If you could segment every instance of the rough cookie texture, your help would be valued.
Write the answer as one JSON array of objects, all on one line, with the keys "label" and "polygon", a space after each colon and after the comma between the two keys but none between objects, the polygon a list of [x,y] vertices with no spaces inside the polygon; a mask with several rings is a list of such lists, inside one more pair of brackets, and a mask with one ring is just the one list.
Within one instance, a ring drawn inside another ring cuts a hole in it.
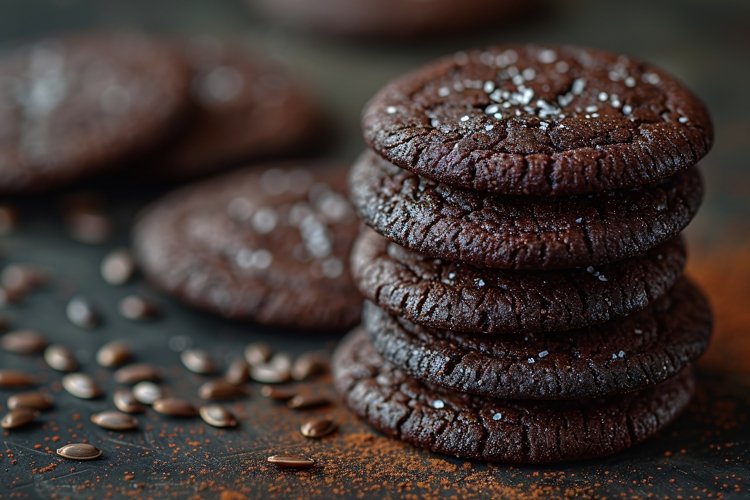
[{"label": "rough cookie texture", "polygon": [[358,320],[362,301],[347,271],[346,262],[359,225],[345,197],[345,169],[319,165],[287,165],[243,170],[181,189],[156,202],[143,213],[133,230],[136,254],[147,277],[159,287],[192,305],[234,318],[251,319],[263,324],[304,328],[347,328]]},{"label": "rough cookie texture", "polygon": [[151,149],[168,135],[188,104],[189,77],[180,57],[171,50],[153,41],[134,35],[90,35],[58,39],[47,39],[5,54],[0,61],[0,192],[38,191],[65,184],[86,175],[121,165],[124,160]]},{"label": "rough cookie texture", "polygon": [[492,268],[552,270],[603,264],[641,254],[677,235],[692,219],[702,200],[702,181],[696,168],[691,168],[657,185],[642,189],[566,198],[504,197],[462,190],[435,183],[393,165],[367,151],[356,162],[350,174],[350,190],[353,203],[363,221],[388,239],[423,255]]},{"label": "rough cookie texture", "polygon": [[492,337],[425,328],[394,317],[368,301],[363,314],[364,325],[376,350],[396,367],[425,382],[452,390],[494,397],[516,399],[567,399],[600,397],[637,390],[660,383],[677,374],[704,352],[709,340],[712,323],[710,309],[705,299],[693,285],[683,280],[667,295],[645,310],[605,324],[567,332],[543,334],[520,332],[516,335]]},{"label": "rough cookie texture", "polygon": [[362,294],[393,314],[423,326],[473,333],[511,333],[567,330],[604,322],[640,310],[666,293],[682,274],[686,256],[683,242],[678,237],[653,249],[643,255],[608,265],[561,271],[512,271],[485,269],[422,256],[390,242],[367,228],[360,235],[353,246],[351,270],[356,284]]},{"label": "rough cookie texture", "polygon": [[674,78],[658,68],[623,56],[590,49],[562,46],[512,45],[455,54],[411,73],[386,86],[373,99],[363,114],[364,139],[372,149],[394,164],[439,182],[470,189],[508,194],[578,194],[641,186],[657,182],[692,166],[707,153],[713,142],[712,124],[704,105]]},{"label": "rough cookie texture", "polygon": [[689,369],[667,382],[643,391],[604,400],[592,400],[585,403],[510,401],[437,390],[410,378],[380,358],[368,341],[366,333],[358,329],[344,340],[334,355],[333,368],[336,386],[349,408],[381,432],[432,451],[466,458],[497,462],[534,464],[566,461],[610,455],[630,447],[650,437],[670,423],[687,407],[694,389],[694,382]]}]

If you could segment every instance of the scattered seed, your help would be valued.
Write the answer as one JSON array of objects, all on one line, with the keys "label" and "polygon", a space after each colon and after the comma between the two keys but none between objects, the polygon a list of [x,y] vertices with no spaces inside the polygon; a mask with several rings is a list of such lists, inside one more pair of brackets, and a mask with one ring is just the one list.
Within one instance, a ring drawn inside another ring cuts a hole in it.
[{"label": "scattered seed", "polygon": [[238,358],[231,363],[225,374],[225,379],[232,384],[239,385],[245,384],[249,380],[250,376],[249,372],[250,370],[250,366],[244,359]]},{"label": "scattered seed", "polygon": [[66,212],[65,218],[69,233],[72,238],[82,243],[95,244],[100,244],[106,242],[112,234],[114,228],[114,224],[110,217],[98,209],[90,207],[77,207]]},{"label": "scattered seed", "polygon": [[269,361],[273,354],[273,351],[268,344],[259,342],[249,344],[245,347],[244,354],[246,361],[252,366],[263,364]]},{"label": "scattered seed", "polygon": [[152,405],[155,401],[164,398],[164,391],[161,387],[150,381],[144,381],[136,384],[133,388],[132,392],[135,399],[139,402],[146,405]]},{"label": "scattered seed", "polygon": [[7,407],[11,410],[22,408],[27,408],[40,411],[45,411],[51,408],[54,404],[54,399],[49,393],[35,392],[28,392],[9,396],[7,403]]},{"label": "scattered seed", "polygon": [[161,379],[161,374],[159,370],[150,364],[140,363],[126,366],[117,370],[114,375],[115,381],[121,384],[133,384],[144,381],[157,381]]},{"label": "scattered seed", "polygon": [[136,266],[135,261],[130,252],[125,249],[119,249],[111,252],[104,258],[100,266],[100,271],[103,278],[106,282],[112,285],[120,285],[124,284],[130,280],[135,272]]},{"label": "scattered seed", "polygon": [[12,370],[4,370],[0,369],[0,388],[5,389],[21,388],[35,385],[37,383],[37,379],[32,375],[28,373]]},{"label": "scattered seed", "polygon": [[200,374],[210,374],[216,372],[216,365],[211,356],[206,350],[200,349],[187,349],[181,352],[180,359],[185,367],[192,372]]},{"label": "scattered seed", "polygon": [[20,290],[16,290],[8,288],[0,288],[0,305],[9,305],[21,303],[25,297],[26,292]]},{"label": "scattered seed", "polygon": [[44,350],[48,343],[45,337],[35,330],[18,330],[7,333],[0,338],[0,347],[5,350],[14,353],[28,355],[35,354]]},{"label": "scattered seed", "polygon": [[56,450],[57,455],[67,459],[84,461],[97,459],[102,456],[102,451],[92,445],[85,443],[73,443],[62,447]]},{"label": "scattered seed", "polygon": [[176,398],[163,398],[165,399],[160,399],[154,402],[153,409],[157,412],[165,415],[174,417],[187,418],[196,416],[197,412],[194,406],[188,402],[184,400]]},{"label": "scattered seed", "polygon": [[44,353],[44,357],[45,361],[49,367],[55,370],[63,372],[72,372],[78,370],[78,363],[73,352],[67,347],[55,344],[48,346]]},{"label": "scattered seed", "polygon": [[295,360],[291,370],[292,378],[297,381],[302,381],[314,376],[322,374],[328,371],[329,367],[328,357],[323,351],[316,351],[303,354]]},{"label": "scattered seed", "polygon": [[199,389],[199,398],[206,400],[228,400],[241,398],[247,396],[247,392],[243,387],[233,384],[226,380],[222,379],[218,379],[204,383]]},{"label": "scattered seed", "polygon": [[154,303],[142,297],[134,295],[130,295],[122,299],[119,304],[119,310],[121,315],[127,319],[136,320],[145,320],[152,319],[158,316],[158,309]]},{"label": "scattered seed", "polygon": [[91,421],[96,425],[105,429],[112,430],[130,430],[138,428],[138,420],[130,415],[116,411],[105,411],[91,415]]},{"label": "scattered seed", "polygon": [[30,424],[38,415],[38,411],[31,408],[19,408],[10,410],[0,421],[0,426],[4,429],[14,429]]},{"label": "scattered seed", "polygon": [[137,400],[134,395],[129,389],[119,388],[114,392],[113,401],[116,408],[121,411],[127,413],[143,413],[147,408]]},{"label": "scattered seed", "polygon": [[102,395],[102,390],[90,375],[83,373],[71,373],[66,375],[62,379],[62,386],[67,392],[76,397],[83,399],[93,399]]},{"label": "scattered seed", "polygon": [[334,432],[339,427],[331,418],[318,418],[307,421],[301,425],[300,431],[303,436],[310,438],[321,438]]},{"label": "scattered seed", "polygon": [[25,294],[46,284],[48,280],[47,274],[39,268],[25,265],[10,265],[5,267],[0,277],[0,282],[5,290],[13,291]]},{"label": "scattered seed", "polygon": [[291,370],[292,362],[291,357],[285,354],[276,354],[266,363],[254,365],[250,362],[251,368],[250,375],[253,380],[263,383],[283,383],[288,381],[291,377]]},{"label": "scattered seed", "polygon": [[99,314],[91,302],[84,298],[80,297],[75,297],[69,301],[66,308],[66,313],[69,320],[74,324],[82,328],[91,329],[96,327],[102,322]]},{"label": "scattered seed", "polygon": [[238,423],[234,415],[229,411],[220,405],[213,404],[209,405],[200,406],[199,413],[204,422],[214,427],[222,428],[231,427],[236,427]]},{"label": "scattered seed", "polygon": [[111,368],[119,367],[129,361],[133,358],[133,354],[128,345],[121,341],[113,341],[106,344],[99,349],[96,355],[97,363],[101,366]]},{"label": "scattered seed", "polygon": [[299,455],[275,455],[267,458],[267,461],[279,467],[286,468],[306,469],[315,466],[315,460]]},{"label": "scattered seed", "polygon": [[13,207],[6,205],[0,205],[0,235],[7,235],[11,233],[16,227],[18,220],[18,216],[17,212]]},{"label": "scattered seed", "polygon": [[287,406],[292,409],[298,409],[300,410],[329,405],[331,404],[331,400],[323,396],[298,394],[288,401]]},{"label": "scattered seed", "polygon": [[261,393],[262,395],[275,401],[285,402],[291,399],[297,395],[297,389],[290,387],[279,387],[266,385],[261,388]]}]

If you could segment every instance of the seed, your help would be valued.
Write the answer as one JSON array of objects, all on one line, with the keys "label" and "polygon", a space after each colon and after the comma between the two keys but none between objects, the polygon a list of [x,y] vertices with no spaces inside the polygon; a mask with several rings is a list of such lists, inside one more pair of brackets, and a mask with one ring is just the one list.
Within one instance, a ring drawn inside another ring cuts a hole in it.
[{"label": "seed", "polygon": [[287,401],[291,399],[297,395],[297,390],[293,388],[289,387],[277,387],[266,385],[261,388],[261,393],[262,395],[275,401],[279,401],[283,402]]},{"label": "seed", "polygon": [[114,225],[110,217],[97,208],[90,206],[87,207],[80,206],[67,210],[65,217],[70,237],[80,242],[91,244],[100,244],[106,242],[109,238],[113,231]]},{"label": "seed", "polygon": [[184,418],[193,417],[197,414],[197,412],[194,406],[188,402],[184,400],[176,398],[163,398],[165,399],[160,399],[154,402],[153,409],[157,412],[168,416]]},{"label": "seed", "polygon": [[104,411],[91,416],[91,421],[100,427],[110,430],[131,430],[138,427],[138,422],[136,418],[118,411]]},{"label": "seed", "polygon": [[331,400],[322,396],[298,394],[288,401],[287,406],[291,409],[298,409],[300,410],[329,405],[331,404]]},{"label": "seed", "polygon": [[98,313],[92,303],[86,299],[81,297],[75,297],[69,301],[66,308],[66,313],[69,320],[74,324],[82,328],[91,329],[96,327],[101,323],[101,319]]},{"label": "seed", "polygon": [[129,389],[120,388],[116,390],[113,396],[113,401],[117,409],[126,413],[141,413],[145,411],[146,407],[140,403]]},{"label": "seed", "polygon": [[49,393],[35,392],[28,392],[10,396],[7,401],[8,409],[12,410],[22,408],[27,408],[40,411],[44,411],[50,409],[54,403],[54,399]]},{"label": "seed", "polygon": [[267,458],[267,461],[279,467],[286,468],[290,468],[305,469],[313,467],[315,464],[315,460],[299,455],[275,455]]},{"label": "seed", "polygon": [[187,369],[195,373],[202,374],[210,374],[216,372],[216,365],[208,352],[202,349],[187,349],[182,352],[180,357],[182,362]]},{"label": "seed", "polygon": [[92,377],[83,373],[71,373],[66,375],[62,379],[62,386],[67,392],[76,397],[83,399],[93,399],[102,395],[102,391]]},{"label": "seed", "polygon": [[121,315],[127,319],[136,320],[143,320],[152,319],[158,316],[158,310],[155,304],[144,298],[135,295],[131,295],[122,299],[119,304],[119,310]]},{"label": "seed", "polygon": [[96,356],[97,362],[100,365],[104,367],[112,368],[121,366],[132,359],[133,355],[128,345],[121,341],[113,341],[106,344],[99,349]]},{"label": "seed", "polygon": [[157,400],[164,398],[164,392],[162,388],[152,382],[144,381],[136,384],[133,388],[133,395],[136,400],[142,404],[151,405]]},{"label": "seed", "polygon": [[241,385],[247,382],[250,376],[249,374],[250,368],[249,364],[243,359],[238,358],[231,363],[225,375],[225,379],[229,382],[236,385]]},{"label": "seed", "polygon": [[257,382],[266,383],[281,383],[286,382],[290,379],[292,362],[290,357],[285,354],[276,354],[268,362],[256,365],[251,364],[251,378]]},{"label": "seed", "polygon": [[72,351],[67,347],[60,345],[51,345],[44,351],[44,358],[49,367],[55,370],[63,372],[71,372],[78,369],[78,363]]},{"label": "seed", "polygon": [[88,460],[92,460],[98,458],[102,455],[102,451],[92,445],[85,443],[72,443],[56,450],[56,453],[61,457],[73,460],[79,460],[83,461]]},{"label": "seed", "polygon": [[161,374],[158,369],[149,364],[142,363],[127,366],[119,369],[115,372],[114,377],[116,382],[122,384],[134,384],[143,381],[156,381],[161,379]]},{"label": "seed", "polygon": [[135,261],[129,251],[125,249],[120,249],[110,252],[103,260],[100,267],[101,275],[106,282],[112,285],[121,285],[129,281],[132,277],[135,271],[136,266]]},{"label": "seed", "polygon": [[4,416],[0,422],[0,426],[4,429],[15,429],[26,425],[32,422],[38,415],[38,411],[31,408],[18,408],[10,411]]},{"label": "seed", "polygon": [[248,344],[245,348],[244,353],[246,361],[252,366],[259,365],[268,362],[273,354],[273,351],[268,344],[259,342]]},{"label": "seed", "polygon": [[238,423],[233,414],[220,405],[213,404],[211,405],[200,406],[199,413],[204,422],[212,426],[220,428],[232,427],[236,427]]},{"label": "seed", "polygon": [[46,338],[36,331],[32,330],[16,330],[18,331],[8,332],[0,338],[0,347],[6,351],[18,354],[30,355],[43,351],[48,344]]},{"label": "seed", "polygon": [[4,389],[21,388],[35,385],[37,382],[36,378],[30,374],[23,372],[12,370],[4,370],[0,369],[0,388]]},{"label": "seed", "polygon": [[296,359],[291,370],[292,378],[297,381],[301,381],[320,374],[327,372],[329,368],[328,358],[324,352],[317,351],[306,353]]},{"label": "seed", "polygon": [[0,235],[7,235],[11,233],[16,227],[18,220],[18,214],[16,210],[12,207],[8,205],[0,205]]},{"label": "seed", "polygon": [[27,293],[21,290],[16,290],[8,288],[0,288],[0,305],[8,305],[21,303],[25,297],[26,294]]},{"label": "seed", "polygon": [[301,425],[300,431],[303,436],[310,438],[321,438],[334,432],[338,426],[334,421],[329,418],[318,418],[307,421]]},{"label": "seed", "polygon": [[204,383],[199,389],[199,398],[206,400],[227,400],[240,398],[248,395],[243,387],[233,384],[223,379],[218,379]]},{"label": "seed", "polygon": [[18,265],[10,265],[5,267],[0,277],[0,281],[4,289],[24,294],[42,286],[46,284],[48,279],[47,274],[40,269],[32,266]]}]

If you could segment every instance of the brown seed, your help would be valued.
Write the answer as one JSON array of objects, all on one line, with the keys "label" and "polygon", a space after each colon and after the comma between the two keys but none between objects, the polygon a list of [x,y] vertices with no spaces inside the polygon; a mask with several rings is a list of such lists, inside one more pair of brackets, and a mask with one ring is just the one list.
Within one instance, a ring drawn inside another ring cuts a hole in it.
[{"label": "brown seed", "polygon": [[158,315],[158,309],[154,303],[144,298],[135,295],[131,295],[122,299],[119,304],[119,310],[121,315],[127,319],[136,320],[147,320],[156,318]]},{"label": "brown seed", "polygon": [[136,400],[142,404],[151,405],[157,400],[164,398],[164,390],[159,386],[149,381],[144,381],[136,384],[133,388],[133,395]]},{"label": "brown seed", "polygon": [[72,238],[83,243],[94,244],[100,244],[106,242],[112,234],[114,228],[114,224],[110,217],[100,210],[93,207],[76,207],[67,211],[65,218],[69,233]]},{"label": "brown seed", "polygon": [[232,384],[239,385],[245,384],[249,380],[250,376],[249,372],[250,368],[249,364],[243,359],[238,358],[231,363],[225,374],[225,379]]},{"label": "brown seed", "polygon": [[117,370],[114,375],[115,381],[121,384],[134,384],[143,381],[157,381],[161,379],[161,374],[159,370],[150,364],[141,363],[123,367]]},{"label": "brown seed", "polygon": [[0,388],[5,389],[21,388],[35,385],[37,383],[37,379],[31,374],[14,370],[4,370],[0,369]]},{"label": "brown seed", "polygon": [[121,411],[127,413],[141,413],[145,411],[146,407],[140,403],[129,389],[119,388],[114,392],[113,401],[116,408]]},{"label": "brown seed", "polygon": [[74,443],[63,446],[55,451],[60,456],[67,459],[84,461],[98,458],[102,455],[102,451],[92,445],[85,443]]},{"label": "brown seed", "polygon": [[268,344],[261,342],[256,342],[247,345],[244,351],[244,355],[247,362],[252,366],[263,364],[269,361],[274,352]]},{"label": "brown seed", "polygon": [[199,395],[201,399],[208,400],[228,400],[241,398],[246,396],[248,394],[243,387],[231,383],[223,379],[218,379],[204,383],[199,389]]},{"label": "brown seed", "polygon": [[29,292],[46,284],[48,280],[47,274],[40,269],[32,266],[20,265],[10,265],[5,267],[0,277],[0,282],[5,290],[10,290],[24,294]]},{"label": "brown seed", "polygon": [[327,372],[329,368],[329,364],[327,355],[321,351],[305,353],[296,359],[291,370],[292,378],[297,381],[302,381],[314,376],[322,374]]},{"label": "brown seed", "polygon": [[287,406],[291,409],[298,409],[300,410],[329,405],[331,404],[331,400],[323,396],[298,394],[288,401]]},{"label": "brown seed", "polygon": [[38,415],[38,411],[31,408],[18,408],[10,411],[4,416],[0,422],[0,426],[4,429],[15,429],[26,425],[32,422]]},{"label": "brown seed", "polygon": [[18,214],[16,210],[12,207],[8,205],[0,205],[0,235],[7,235],[11,233],[16,227],[18,220]]},{"label": "brown seed", "polygon": [[40,411],[44,411],[50,409],[54,404],[54,399],[49,393],[35,392],[28,392],[10,396],[7,401],[7,405],[10,410],[22,408],[27,408]]},{"label": "brown seed", "polygon": [[291,371],[292,361],[290,356],[282,353],[274,355],[268,362],[256,365],[251,365],[251,378],[257,382],[266,383],[283,383],[288,381],[291,377]]},{"label": "brown seed", "polygon": [[176,398],[163,398],[165,399],[160,399],[154,402],[153,409],[157,412],[165,415],[174,417],[187,418],[196,416],[197,412],[194,406],[188,402],[184,400]]},{"label": "brown seed", "polygon": [[78,363],[72,351],[67,347],[60,345],[51,345],[44,351],[44,357],[45,361],[49,367],[55,370],[63,372],[70,372],[78,370]]},{"label": "brown seed", "polygon": [[91,421],[100,427],[110,430],[130,430],[138,428],[138,420],[130,415],[116,411],[105,411],[91,415]]},{"label": "brown seed", "polygon": [[121,341],[113,341],[106,344],[99,349],[96,356],[97,362],[100,366],[111,368],[119,367],[129,361],[133,358],[133,354],[127,344]]},{"label": "brown seed", "polygon": [[329,418],[318,418],[307,421],[301,425],[300,431],[303,436],[310,438],[321,438],[334,432],[339,427],[334,421]]},{"label": "brown seed", "polygon": [[18,331],[8,332],[0,338],[0,347],[5,350],[12,353],[28,355],[35,354],[44,350],[48,343],[45,337],[35,330],[16,330]]},{"label": "brown seed", "polygon": [[84,373],[72,373],[65,375],[62,379],[62,386],[67,392],[76,397],[83,399],[93,399],[102,395],[102,391],[101,389],[91,376]]},{"label": "brown seed", "polygon": [[26,295],[26,291],[8,288],[0,288],[0,305],[7,305],[18,304],[22,302]]},{"label": "brown seed", "polygon": [[266,385],[261,388],[261,394],[275,401],[285,402],[291,399],[297,395],[297,389],[290,387],[278,387]]},{"label": "brown seed", "polygon": [[204,422],[214,427],[222,428],[231,427],[235,427],[239,424],[233,414],[223,407],[219,405],[211,404],[213,405],[205,405],[200,407],[199,413]]},{"label": "brown seed", "polygon": [[80,297],[75,297],[69,301],[66,308],[66,313],[69,320],[74,324],[82,328],[91,329],[96,327],[102,322],[99,314],[91,302],[84,298]]},{"label": "brown seed", "polygon": [[279,467],[286,468],[306,469],[315,466],[315,460],[299,455],[275,455],[267,458],[267,461]]},{"label": "brown seed", "polygon": [[209,353],[202,349],[187,349],[181,352],[180,358],[183,364],[186,368],[192,372],[200,374],[210,374],[216,372],[216,365],[213,359]]},{"label": "brown seed", "polygon": [[100,267],[101,275],[106,282],[112,285],[122,285],[129,281],[132,277],[135,271],[136,266],[135,261],[130,252],[125,249],[120,249],[110,252],[103,260]]}]

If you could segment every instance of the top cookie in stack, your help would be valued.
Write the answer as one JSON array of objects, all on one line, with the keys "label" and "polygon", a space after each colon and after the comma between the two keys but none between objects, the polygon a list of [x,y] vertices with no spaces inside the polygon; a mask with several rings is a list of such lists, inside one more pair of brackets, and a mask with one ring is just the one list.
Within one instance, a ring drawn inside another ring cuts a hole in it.
[{"label": "top cookie in stack", "polygon": [[[363,295],[372,302],[365,306],[364,329],[344,341],[336,356],[336,383],[350,406],[382,431],[435,451],[493,461],[539,463],[605,455],[630,447],[667,425],[687,404],[693,389],[689,365],[705,350],[711,327],[711,313],[702,294],[682,276],[686,253],[679,234],[696,214],[702,198],[702,181],[694,164],[709,151],[713,138],[710,117],[700,101],[665,71],[626,57],[590,49],[525,45],[457,53],[388,84],[369,104],[363,116],[364,137],[371,149],[357,160],[350,177],[352,200],[362,220],[374,230],[363,232],[352,253],[352,272]],[[527,441],[512,447],[520,425]]]}]

